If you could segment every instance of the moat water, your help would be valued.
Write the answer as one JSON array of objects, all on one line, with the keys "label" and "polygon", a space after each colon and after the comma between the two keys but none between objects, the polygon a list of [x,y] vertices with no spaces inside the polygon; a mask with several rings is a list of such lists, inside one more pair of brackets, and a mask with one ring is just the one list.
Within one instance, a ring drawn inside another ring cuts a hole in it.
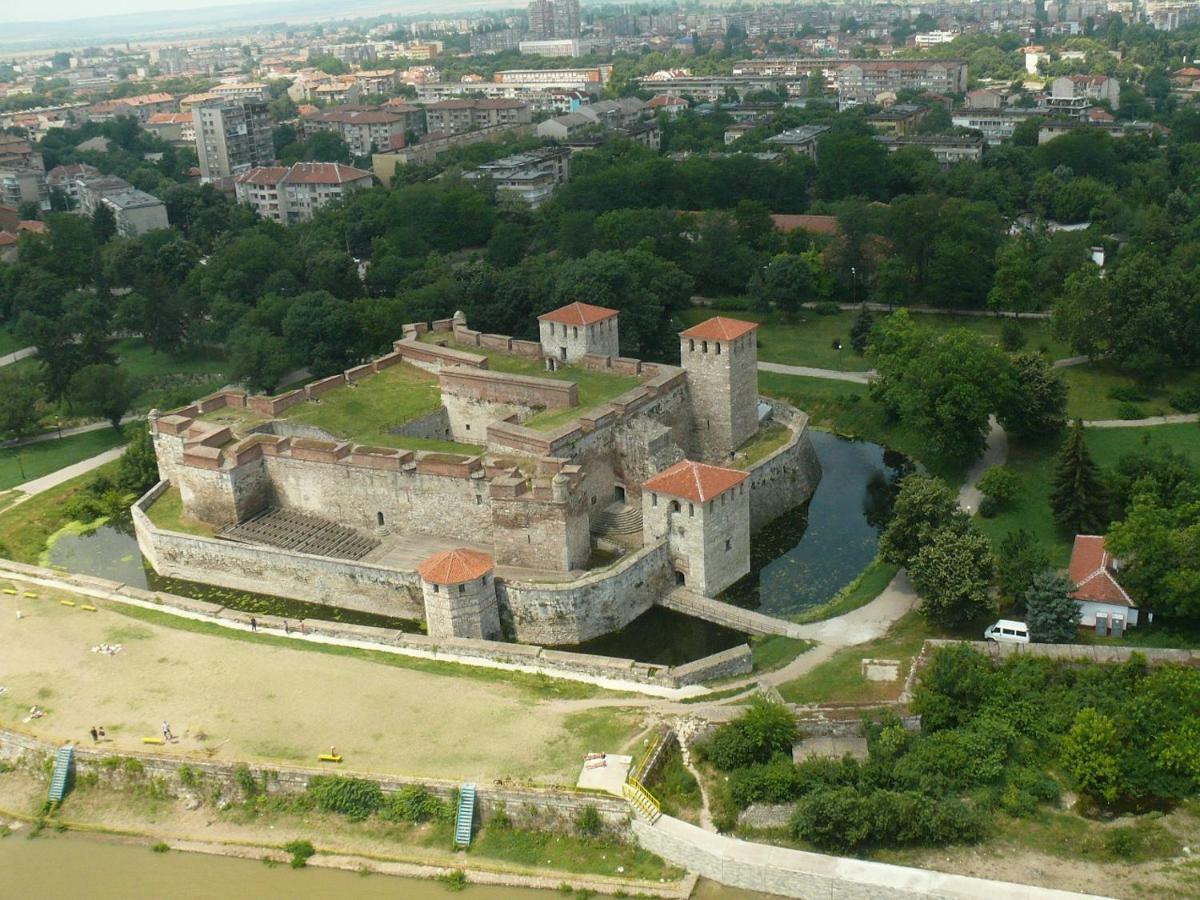
[{"label": "moat water", "polygon": [[[810,436],[822,467],[822,480],[808,504],[793,510],[756,534],[752,546],[751,572],[721,596],[727,601],[784,617],[829,600],[872,561],[900,479],[912,468],[907,459],[880,446],[813,431]],[[159,576],[145,564],[129,523],[108,523],[87,534],[60,534],[49,553],[49,563],[70,571],[110,579],[144,589],[161,591],[215,603],[254,614],[333,621],[390,628],[414,633],[422,630],[421,623],[269,595],[246,592]],[[745,642],[746,634],[656,607],[620,631],[570,649],[664,665],[686,663]]]}]

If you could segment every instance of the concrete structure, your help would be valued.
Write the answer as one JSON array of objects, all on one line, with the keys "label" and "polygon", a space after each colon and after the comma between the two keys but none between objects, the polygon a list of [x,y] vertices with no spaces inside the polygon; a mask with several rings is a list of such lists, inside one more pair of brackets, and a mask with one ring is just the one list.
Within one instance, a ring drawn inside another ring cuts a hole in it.
[{"label": "concrete structure", "polygon": [[[225,391],[150,421],[161,474],[189,515],[218,530],[211,538],[153,527],[154,501],[168,486],[139,501],[138,538],[146,557],[159,573],[251,590],[266,583],[279,595],[429,621],[431,632],[477,637],[502,631],[517,640],[552,645],[575,644],[624,627],[682,583],[693,593],[711,596],[748,571],[751,533],[810,497],[821,471],[808,436],[806,417],[785,404],[758,400],[753,323],[714,318],[682,333],[683,368],[620,357],[618,312],[578,302],[541,316],[541,343],[471,330],[462,315],[432,323],[411,323],[388,356],[273,398]],[[378,384],[427,372],[436,378],[440,405],[426,414],[382,426],[393,436],[458,441],[462,452],[428,452],[356,445],[282,414],[297,404],[334,402],[335,392],[367,390],[396,365],[406,367]],[[787,441],[751,465],[742,448],[757,436],[761,407],[788,431]],[[595,391],[607,374],[622,376],[624,393],[586,409],[572,372],[589,372],[588,389]],[[329,535],[329,540],[298,544],[255,521],[304,521],[305,535]],[[421,564],[452,550],[472,575],[455,582]],[[505,355],[540,362],[553,377],[516,374],[491,362]],[[592,568],[593,535],[617,560]]]},{"label": "concrete structure", "polygon": [[999,144],[1011,138],[1017,126],[1028,119],[1047,116],[1047,111],[1043,109],[1009,107],[1001,109],[960,110],[952,115],[952,124],[956,127],[968,128],[980,131],[987,145]]},{"label": "concrete structure", "polygon": [[790,97],[801,97],[808,93],[808,80],[805,76],[736,75],[671,75],[665,78],[650,76],[639,79],[639,86],[655,93],[675,98],[688,98],[713,102],[723,102],[732,93],[742,100],[749,94],[767,91],[784,94]]},{"label": "concrete structure", "polygon": [[580,0],[531,0],[528,7],[529,36],[531,41],[522,43],[550,41],[554,39],[575,39],[580,33]]},{"label": "concrete structure", "polygon": [[252,206],[260,216],[287,225],[310,220],[317,210],[332,202],[340,200],[350,191],[370,187],[373,183],[373,173],[338,163],[309,163],[299,162],[290,167],[257,167],[234,177],[236,201]]},{"label": "concrete structure", "polygon": [[152,114],[173,111],[176,104],[175,96],[162,92],[125,98],[93,104],[88,110],[88,118],[92,121],[102,122],[111,120],[120,116],[125,116],[137,119],[141,123],[145,123]]},{"label": "concrete structure", "polygon": [[610,358],[619,356],[618,315],[617,310],[576,302],[538,317],[541,351],[548,364],[567,363],[576,363],[589,354]]},{"label": "concrete structure", "polygon": [[271,121],[267,104],[259,102],[231,102],[218,100],[199,103],[192,107],[193,126],[201,176],[205,181],[214,181],[230,177],[255,167],[270,164],[274,159]]},{"label": "concrete structure", "polygon": [[591,54],[595,48],[595,42],[576,38],[554,38],[543,40],[523,40],[519,42],[518,47],[521,54],[551,57],[577,57]]},{"label": "concrete structure", "polygon": [[804,155],[816,160],[818,152],[817,148],[819,139],[830,131],[829,126],[819,125],[807,125],[783,131],[779,134],[766,139],[766,143],[771,144],[789,152]]},{"label": "concrete structure", "polygon": [[231,83],[229,84],[219,84],[210,88],[207,92],[223,100],[242,101],[252,101],[265,102],[271,99],[269,86],[261,83]]},{"label": "concrete structure", "polygon": [[301,122],[303,131],[306,136],[319,131],[329,131],[341,136],[348,146],[353,156],[368,156],[374,152],[390,149],[393,136],[403,136],[413,123],[410,113],[404,110],[392,110],[385,107],[346,105],[318,110],[303,116]]},{"label": "concrete structure", "polygon": [[931,135],[900,137],[880,136],[875,139],[886,146],[889,152],[896,152],[906,147],[918,147],[929,151],[944,169],[961,162],[978,163],[982,160],[984,141],[983,137],[963,137],[951,135]]},{"label": "concrete structure", "polygon": [[878,96],[885,93],[897,94],[905,90],[929,91],[944,94],[963,94],[967,87],[967,62],[962,59],[933,59],[929,60],[852,60],[840,66],[837,71],[835,81],[840,105],[844,106],[876,102]]},{"label": "concrete structure", "polygon": [[865,118],[867,122],[882,134],[897,137],[906,136],[915,132],[918,126],[928,113],[928,107],[915,104],[895,104]]},{"label": "concrete structure", "polygon": [[384,186],[390,186],[397,167],[412,164],[426,164],[434,160],[440,154],[454,147],[501,139],[504,135],[524,135],[532,132],[530,125],[510,125],[448,135],[432,134],[426,135],[416,144],[382,153],[372,153],[372,168],[375,175]]},{"label": "concrete structure", "polygon": [[564,141],[586,129],[595,128],[597,124],[594,120],[580,112],[571,112],[539,123],[535,128],[536,136]]},{"label": "concrete structure", "polygon": [[427,559],[419,568],[428,632],[431,637],[462,637],[486,640],[501,640],[502,636],[497,600],[493,558],[488,554],[466,548],[441,552]]},{"label": "concrete structure", "polygon": [[100,205],[106,206],[113,212],[118,234],[127,237],[137,237],[152,230],[169,227],[169,222],[165,204],[155,196],[136,189],[127,182],[114,176],[95,176],[83,175],[75,179],[72,194],[78,198],[78,213],[91,217]]},{"label": "concrete structure", "polygon": [[[1106,551],[1104,536],[1076,535],[1069,566],[1069,577],[1077,587],[1073,595],[1081,611],[1081,625],[1095,628],[1099,617],[1117,635],[1125,627],[1137,626],[1139,618],[1139,607],[1118,582],[1119,561]],[[1114,625],[1115,620],[1120,620],[1120,625]]]},{"label": "concrete structure", "polygon": [[400,84],[397,69],[384,69],[380,70],[363,70],[351,74],[358,88],[360,96],[378,95],[383,96],[391,94]]},{"label": "concrete structure", "polygon": [[1094,76],[1076,75],[1055,78],[1051,84],[1051,91],[1044,101],[1044,106],[1054,114],[1079,118],[1085,115],[1090,107],[1096,102],[1107,101],[1113,110],[1119,107],[1120,88],[1118,80],[1107,76]]}]

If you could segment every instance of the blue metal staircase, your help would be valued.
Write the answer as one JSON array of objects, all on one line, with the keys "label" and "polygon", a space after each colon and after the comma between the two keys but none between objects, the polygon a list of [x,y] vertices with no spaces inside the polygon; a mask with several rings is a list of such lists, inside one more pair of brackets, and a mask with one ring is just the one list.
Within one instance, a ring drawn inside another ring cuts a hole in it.
[{"label": "blue metal staircase", "polygon": [[468,847],[471,841],[476,799],[476,785],[472,783],[462,784],[460,792],[455,835],[455,845],[461,847]]},{"label": "blue metal staircase", "polygon": [[53,776],[48,796],[50,802],[61,802],[70,785],[74,762],[74,748],[71,744],[59,748],[56,754]]}]

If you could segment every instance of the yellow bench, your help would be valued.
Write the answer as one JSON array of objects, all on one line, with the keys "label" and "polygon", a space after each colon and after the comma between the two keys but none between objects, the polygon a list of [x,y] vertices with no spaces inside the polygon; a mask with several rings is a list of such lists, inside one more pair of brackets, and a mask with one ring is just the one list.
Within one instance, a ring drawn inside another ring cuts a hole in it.
[{"label": "yellow bench", "polygon": [[4,588],[3,591],[4,594],[15,596],[18,594],[18,590],[11,588]]},{"label": "yellow bench", "polygon": [[38,598],[38,593],[31,591],[26,591],[22,594],[25,598],[34,599]]},{"label": "yellow bench", "polygon": [[164,745],[165,742],[163,738],[159,737],[143,737],[142,740],[143,744]]},{"label": "yellow bench", "polygon": [[98,610],[95,606],[88,604],[82,604],[79,608],[85,611],[95,612]]},{"label": "yellow bench", "polygon": [[65,599],[60,600],[60,604],[65,606],[74,607],[77,605],[73,600]]},{"label": "yellow bench", "polygon": [[318,756],[318,760],[322,762],[327,762],[340,763],[343,758],[341,755],[322,754]]}]

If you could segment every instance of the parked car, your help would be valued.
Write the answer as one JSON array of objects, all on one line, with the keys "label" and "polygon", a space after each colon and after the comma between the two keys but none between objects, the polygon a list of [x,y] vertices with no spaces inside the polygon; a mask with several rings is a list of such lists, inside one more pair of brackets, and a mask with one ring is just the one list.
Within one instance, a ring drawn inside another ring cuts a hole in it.
[{"label": "parked car", "polygon": [[1024,644],[1030,642],[1028,628],[1025,622],[1001,619],[984,630],[984,640],[1002,643],[1020,643]]}]

